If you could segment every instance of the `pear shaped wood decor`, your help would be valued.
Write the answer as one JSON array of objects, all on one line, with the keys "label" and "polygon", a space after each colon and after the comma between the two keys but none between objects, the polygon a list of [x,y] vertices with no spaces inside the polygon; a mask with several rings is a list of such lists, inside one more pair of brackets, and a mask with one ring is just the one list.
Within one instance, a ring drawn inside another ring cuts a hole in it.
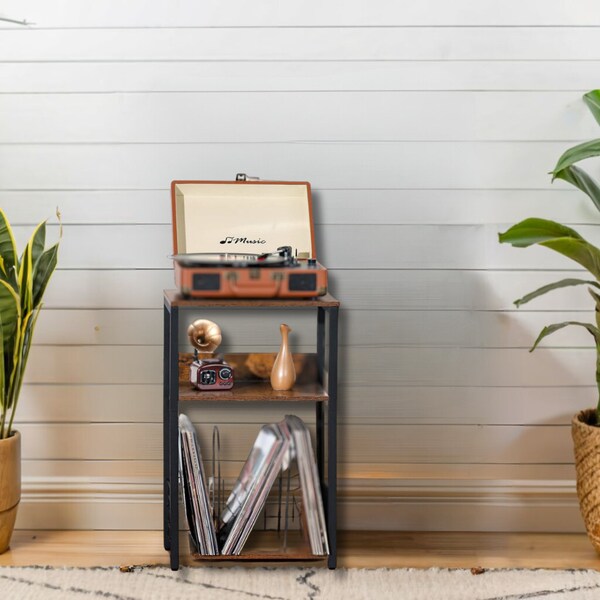
[{"label": "pear shaped wood decor", "polygon": [[273,390],[282,391],[290,390],[294,385],[296,378],[296,374],[292,355],[289,349],[289,333],[293,330],[286,324],[281,324],[280,329],[282,337],[281,347],[274,363],[270,379]]}]

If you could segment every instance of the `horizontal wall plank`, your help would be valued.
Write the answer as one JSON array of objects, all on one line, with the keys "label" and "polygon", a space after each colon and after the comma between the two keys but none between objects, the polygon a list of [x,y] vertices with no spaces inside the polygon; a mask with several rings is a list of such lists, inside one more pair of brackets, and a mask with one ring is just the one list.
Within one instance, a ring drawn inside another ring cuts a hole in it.
[{"label": "horizontal wall plank", "polygon": [[105,0],[99,4],[92,4],[83,11],[75,0],[63,0],[50,6],[41,0],[6,0],[3,5],[4,13],[18,17],[26,13],[27,19],[35,27],[144,27],[271,26],[287,26],[358,25],[362,26],[461,25],[600,25],[600,17],[596,3],[591,0],[572,0],[567,4],[537,0],[524,0],[516,4],[499,5],[493,0],[481,0],[474,4],[468,0],[455,0],[451,5],[437,0],[428,0],[412,5],[400,6],[392,0],[378,0],[370,5],[371,10],[365,10],[364,4],[357,0],[348,1],[334,0],[324,4],[313,0],[298,6],[283,6],[275,0],[266,0],[252,7],[242,0],[229,1],[227,12],[218,0],[206,0],[201,6],[191,0],[182,1],[167,7],[160,4],[149,5],[143,0],[131,0],[124,5],[115,0]]},{"label": "horizontal wall plank", "polygon": [[[485,482],[486,486],[529,486],[533,487],[547,485],[555,487],[560,485],[573,486],[575,478],[574,466],[570,464],[489,464],[365,463],[340,463],[338,470],[340,484],[351,486],[357,481],[370,481],[374,485],[377,481],[409,484],[427,481],[467,487],[473,482]],[[124,483],[132,485],[155,484],[162,481],[163,468],[161,460],[74,460],[24,459],[22,463],[23,479],[28,484],[49,484],[60,485],[61,481],[68,484],[93,482],[98,484],[105,483]],[[222,462],[223,473],[237,475],[242,466],[243,462]]]},{"label": "horizontal wall plank", "polygon": [[[541,329],[550,323],[577,320],[594,319],[591,313],[587,315],[576,312],[527,312],[522,310],[509,312],[437,311],[379,311],[343,310],[340,345],[368,348],[422,346],[433,347],[446,346],[480,348],[530,348]],[[39,345],[160,345],[163,341],[163,310],[81,310],[43,310],[37,323],[34,344]],[[197,318],[206,318],[219,323],[223,333],[222,350],[238,348],[249,351],[254,345],[279,347],[281,340],[278,324],[285,322],[293,329],[290,337],[291,347],[316,345],[316,321],[314,313],[303,311],[279,311],[275,314],[266,312],[198,310],[191,309],[180,318],[180,337],[182,350],[190,348],[187,333],[188,325]],[[543,343],[547,347],[589,347],[593,341],[586,329],[573,327],[559,331]]]},{"label": "horizontal wall plank", "polygon": [[[525,250],[498,243],[498,232],[507,229],[509,225],[468,225],[464,226],[418,225],[320,225],[315,228],[318,257],[323,264],[332,269],[565,269],[579,267],[569,259],[537,246]],[[62,268],[81,269],[86,268],[101,269],[124,268],[165,269],[173,265],[170,256],[173,246],[171,225],[64,225],[59,260]],[[600,240],[600,226],[581,225],[577,230],[590,242],[598,244]],[[14,226],[17,243],[24,245],[31,232],[30,226]],[[53,225],[48,228],[48,238],[58,239],[58,227]],[[269,243],[269,238],[265,234],[267,244],[259,249],[275,250]],[[246,246],[243,251],[258,251],[254,246]],[[244,234],[253,235],[261,232],[244,230]]]},{"label": "horizontal wall plank", "polygon": [[[343,308],[371,310],[505,310],[514,308],[513,301],[532,290],[557,280],[580,275],[571,271],[515,271],[433,270],[330,270],[330,290],[343,301]],[[174,288],[173,270],[69,270],[59,269],[53,276],[44,299],[47,308],[75,309],[119,308],[155,309],[162,308],[164,288]],[[591,307],[589,296],[583,288],[567,288],[545,295],[530,304],[528,309],[562,311],[590,311]],[[523,256],[527,252],[514,249],[515,253]],[[384,289],[385,293],[373,292]]]},{"label": "horizontal wall plank", "polygon": [[[350,308],[375,309],[400,309],[413,310],[436,309],[505,310],[514,307],[514,300],[539,287],[565,278],[582,276],[583,272],[561,271],[548,272],[521,270],[516,271],[410,270],[393,271],[377,270],[359,271],[334,271],[331,276],[330,287],[333,293],[343,300],[343,306]],[[537,310],[590,310],[590,299],[583,288],[566,288],[553,292],[535,300],[527,307]],[[530,250],[511,249],[523,257]]]},{"label": "horizontal wall plank", "polygon": [[[580,410],[596,403],[596,390],[591,381],[589,386],[559,387],[440,387],[390,386],[374,387],[357,385],[350,387],[344,385],[339,388],[339,422],[350,424],[394,424],[549,425],[568,425],[573,415]],[[17,423],[34,423],[103,422],[108,423],[141,422],[162,423],[162,385],[158,384],[111,384],[97,385],[75,384],[27,384],[22,389]],[[290,411],[289,403],[256,404],[251,406],[240,404],[203,403],[186,405],[186,412],[198,422],[244,422],[261,424],[275,420]],[[309,423],[315,420],[313,406],[295,405],[292,411]]]},{"label": "horizontal wall plank", "polygon": [[[0,180],[3,189],[162,189],[174,179],[231,179],[242,166],[246,172],[258,175],[267,180],[308,180],[317,188],[359,188],[526,189],[551,189],[549,171],[570,144],[558,142],[374,142],[354,143],[325,143],[208,144],[178,145],[0,145]],[[555,182],[554,188],[569,188],[565,182]],[[596,174],[597,168],[593,166],[591,173]],[[30,175],[36,173],[35,181]],[[127,169],[116,166],[127,165]]]},{"label": "horizontal wall plank", "polygon": [[[444,141],[576,140],[596,135],[597,125],[582,100],[572,92],[392,92],[376,92],[298,92],[283,94],[268,92],[237,93],[105,94],[0,94],[0,112],[12,115],[0,132],[0,143],[164,143],[209,142],[354,141],[391,140]],[[427,114],[427,120],[415,119],[417,113]]]},{"label": "horizontal wall plank", "polygon": [[[363,189],[359,190],[316,189],[312,187],[313,217],[316,224],[428,224],[451,225],[512,223],[534,215],[570,224],[598,222],[598,212],[586,196],[576,190],[554,187],[549,190],[441,190],[424,189],[404,190]],[[0,191],[0,205],[13,225],[34,225],[48,216],[52,219],[58,206],[63,224],[171,224],[171,203],[169,189],[156,190],[57,191],[53,190],[25,191]],[[370,210],[364,211],[366,201]]]},{"label": "horizontal wall plank", "polygon": [[570,61],[444,61],[390,61],[262,62],[258,61],[206,62],[95,62],[92,70],[86,62],[0,63],[0,84],[2,93],[32,93],[131,92],[135,93],[158,92],[168,93],[179,92],[301,91],[416,90],[445,91],[450,90],[523,91],[530,90],[547,91],[566,90],[584,92],[597,86],[598,61],[586,59],[578,62],[575,69]]},{"label": "horizontal wall plank", "polygon": [[256,26],[260,27],[334,25],[386,26],[397,25],[600,25],[600,11],[587,0],[571,0],[568,5],[540,0],[525,0],[516,4],[499,5],[493,0],[481,0],[474,4],[468,0],[458,0],[449,5],[437,0],[427,0],[414,5],[400,6],[391,0],[378,0],[370,5],[370,10],[365,10],[364,4],[357,0],[342,2],[338,0],[324,4],[312,0],[299,6],[283,6],[275,0],[267,0],[251,7],[242,0],[235,0],[228,4],[229,10],[224,11],[221,3],[215,0],[208,0],[200,6],[188,0],[167,7],[160,4],[149,4],[141,0],[133,0],[124,5],[114,0],[106,0],[98,5],[92,5],[83,12],[75,0],[61,0],[50,7],[41,0],[29,0],[25,5],[18,0],[8,0],[3,4],[5,13],[17,16],[27,11],[27,20],[37,27],[159,27]]},{"label": "horizontal wall plank", "polygon": [[[417,348],[392,347],[368,353],[357,347],[342,349],[340,365],[342,383],[349,386],[365,385],[365,375],[370,385],[385,386],[405,385],[424,386],[510,387],[521,386],[567,386],[590,385],[594,382],[594,351],[590,349],[554,349],[542,348],[530,355],[521,349]],[[28,383],[150,384],[162,382],[162,346],[34,346],[31,351],[26,378]],[[257,352],[270,349],[256,347]]]},{"label": "horizontal wall plank", "polygon": [[292,27],[280,28],[206,28],[200,33],[193,28],[89,29],[62,29],[6,28],[0,39],[0,54],[4,61],[78,61],[105,60],[126,61],[171,60],[369,60],[578,60],[600,59],[596,42],[597,32],[594,27],[525,27],[509,28],[487,27],[443,27],[407,28],[400,32],[394,28],[342,27],[322,27],[314,28]]},{"label": "horizontal wall plank", "polygon": [[[522,427],[516,426],[449,426],[347,425],[340,429],[340,445],[338,459],[340,463],[367,462],[395,463],[399,461],[414,463],[539,463],[548,464],[572,462],[572,444],[569,427],[551,426]],[[158,460],[162,457],[162,426],[158,424],[129,424],[22,424],[22,454],[25,459]],[[259,431],[256,425],[222,424],[220,428],[222,460],[244,461]],[[209,457],[212,425],[199,425],[198,430],[203,455]]]}]

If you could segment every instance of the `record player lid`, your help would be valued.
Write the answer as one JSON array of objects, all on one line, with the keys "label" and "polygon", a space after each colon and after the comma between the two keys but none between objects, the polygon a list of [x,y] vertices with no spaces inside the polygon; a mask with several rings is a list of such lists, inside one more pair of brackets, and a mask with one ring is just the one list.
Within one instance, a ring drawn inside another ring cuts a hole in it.
[{"label": "record player lid", "polygon": [[314,236],[310,184],[305,182],[238,181],[172,181],[172,188],[174,254],[201,253],[260,253],[272,252],[281,246],[292,246],[298,257],[315,258]]}]

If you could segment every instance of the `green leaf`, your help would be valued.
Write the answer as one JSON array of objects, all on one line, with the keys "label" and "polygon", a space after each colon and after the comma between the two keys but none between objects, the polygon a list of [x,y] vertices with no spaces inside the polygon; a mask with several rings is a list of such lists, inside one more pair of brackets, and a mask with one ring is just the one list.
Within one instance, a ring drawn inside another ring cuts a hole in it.
[{"label": "green leaf", "polygon": [[596,279],[600,279],[600,250],[585,240],[575,231],[565,226],[555,222],[542,219],[529,218],[511,227],[504,233],[499,234],[499,242],[504,243],[509,243],[517,247],[526,247],[536,244],[547,247],[571,259],[586,268]]},{"label": "green leaf", "polygon": [[21,301],[22,311],[24,315],[31,311],[33,306],[33,272],[32,249],[32,240],[26,246],[21,261],[19,271],[19,287],[21,295]]},{"label": "green leaf", "polygon": [[598,123],[600,125],[600,90],[593,90],[583,95],[584,101],[587,105],[590,111]]},{"label": "green leaf", "polygon": [[563,180],[573,185],[585,193],[592,201],[598,210],[600,210],[600,187],[596,181],[580,167],[574,166],[570,166],[558,172],[554,176],[554,178]]},{"label": "green leaf", "polygon": [[34,269],[40,257],[44,250],[46,234],[46,221],[44,221],[38,225],[34,231],[28,243],[31,244],[31,250],[32,262]]},{"label": "green leaf", "polygon": [[16,268],[18,260],[16,245],[10,224],[4,212],[0,208],[0,255],[2,258],[3,272],[9,280],[16,285]]},{"label": "green leaf", "polygon": [[576,321],[568,321],[566,322],[558,323],[547,326],[543,328],[529,352],[533,352],[541,341],[546,337],[563,328],[571,325],[584,327],[594,338],[598,344],[600,337],[600,332],[597,327],[589,323],[584,323]]},{"label": "green leaf", "polygon": [[500,243],[509,243],[514,246],[519,247],[526,247],[554,239],[566,237],[582,240],[584,239],[574,230],[570,228],[553,221],[536,218],[528,218],[512,226],[506,232],[498,234]]},{"label": "green leaf", "polygon": [[600,285],[598,282],[590,280],[584,280],[571,278],[567,278],[541,287],[517,300],[513,303],[518,307],[550,291],[566,287],[580,285],[585,285],[585,284],[594,286],[600,289]]},{"label": "green leaf", "polygon": [[577,240],[569,238],[559,238],[554,240],[550,240],[540,243],[540,245],[549,248],[578,263],[585,268],[598,279],[600,279],[600,250],[596,247],[583,240]]},{"label": "green leaf", "polygon": [[557,173],[579,161],[600,155],[600,139],[595,139],[575,146],[565,151],[558,161],[553,171],[552,170],[553,180],[557,175]]},{"label": "green leaf", "polygon": [[33,306],[37,306],[41,301],[50,278],[57,264],[58,250],[59,245],[56,244],[41,254],[39,259],[35,273],[33,283]]},{"label": "green leaf", "polygon": [[4,344],[11,340],[15,333],[21,314],[21,307],[20,298],[11,285],[0,279],[0,320],[2,324],[2,333]]},{"label": "green leaf", "polygon": [[17,353],[14,360],[14,381],[12,385],[11,395],[7,403],[9,408],[13,408],[13,412],[18,401],[24,375],[31,346],[31,341],[36,322],[40,312],[40,307],[34,312],[28,313],[23,320]]}]

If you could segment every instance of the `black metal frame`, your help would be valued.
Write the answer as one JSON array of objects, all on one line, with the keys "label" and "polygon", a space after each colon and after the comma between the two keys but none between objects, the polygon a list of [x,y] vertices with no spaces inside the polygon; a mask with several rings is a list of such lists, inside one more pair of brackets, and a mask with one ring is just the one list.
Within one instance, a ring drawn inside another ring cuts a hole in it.
[{"label": "black metal frame", "polygon": [[[316,445],[317,463],[325,506],[330,552],[327,560],[329,569],[335,569],[337,562],[337,379],[338,354],[338,306],[317,306],[317,361],[319,382],[326,386],[328,395],[327,408],[327,483],[325,483],[325,402],[316,401]],[[179,306],[172,305],[165,294],[164,306],[163,435],[164,511],[164,549],[169,551],[171,570],[179,570],[179,501],[178,478],[178,423],[179,401],[179,350],[178,346]],[[299,304],[268,307],[278,309],[315,309],[314,305],[303,306]],[[213,309],[236,309],[235,304],[207,306],[205,299],[200,306]],[[239,308],[247,309],[248,305],[240,304]],[[189,308],[195,307],[189,303]]]}]

